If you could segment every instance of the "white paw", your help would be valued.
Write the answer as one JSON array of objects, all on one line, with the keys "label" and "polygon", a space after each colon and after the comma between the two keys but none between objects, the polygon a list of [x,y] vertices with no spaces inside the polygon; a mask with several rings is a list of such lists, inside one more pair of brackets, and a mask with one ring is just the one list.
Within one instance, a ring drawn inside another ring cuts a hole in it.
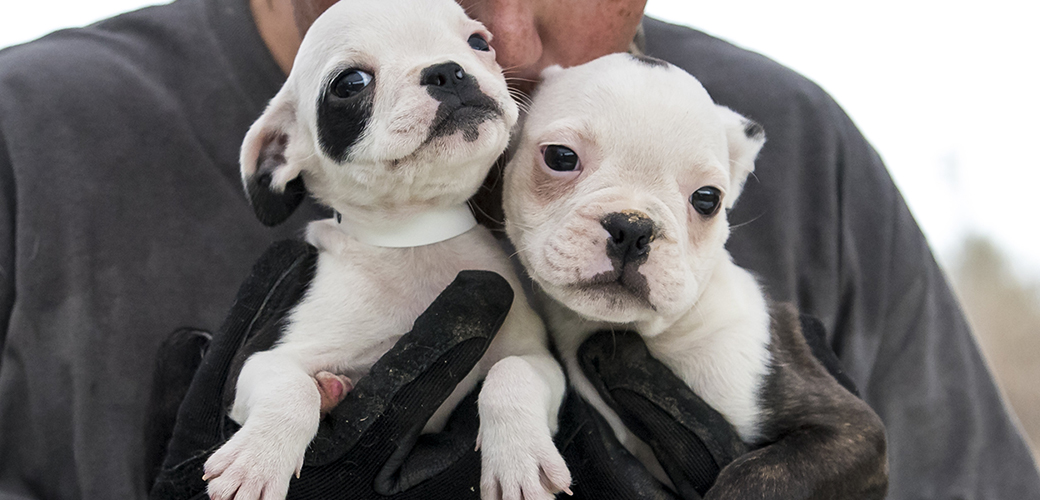
[{"label": "white paw", "polygon": [[248,424],[240,430],[208,459],[204,467],[205,474],[203,479],[208,481],[208,495],[213,500],[280,500],[285,498],[293,472],[298,476],[303,463],[304,453],[308,443],[304,442],[302,447],[288,439],[257,430]]},{"label": "white paw", "polygon": [[522,430],[526,426],[490,424],[485,425],[482,421],[477,440],[477,447],[482,453],[481,488],[481,500],[551,500],[560,491],[570,495],[571,475],[563,459],[552,441],[548,428]]}]

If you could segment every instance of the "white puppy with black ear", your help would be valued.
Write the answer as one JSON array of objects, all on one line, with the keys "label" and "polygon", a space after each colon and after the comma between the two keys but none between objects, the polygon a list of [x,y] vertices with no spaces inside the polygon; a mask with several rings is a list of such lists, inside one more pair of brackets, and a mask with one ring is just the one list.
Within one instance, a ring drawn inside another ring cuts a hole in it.
[{"label": "white puppy with black ear", "polygon": [[771,309],[753,275],[734,264],[724,246],[729,233],[726,210],[732,207],[766,138],[761,127],[725,107],[717,106],[697,80],[677,67],[652,58],[615,54],[570,69],[547,68],[532,105],[515,155],[506,169],[504,195],[506,230],[531,278],[545,294],[548,325],[576,390],[605,416],[622,442],[662,480],[668,481],[648,446],[635,437],[599,396],[578,367],[577,350],[592,331],[629,329],[640,333],[652,354],[677,374],[691,389],[726,418],[744,441],[758,449],[725,468],[707,498],[772,498],[802,498],[793,492],[866,498],[884,494],[887,471],[884,434],[880,421],[868,406],[838,384],[813,357],[790,310]]},{"label": "white puppy with black ear", "polygon": [[288,314],[286,325],[272,348],[249,356],[238,376],[231,415],[243,427],[205,463],[209,495],[215,499],[284,498],[293,472],[299,473],[305,451],[319,426],[320,383],[337,384],[329,373],[341,374],[339,391],[364,374],[412,325],[415,319],[463,269],[492,270],[504,276],[517,292],[508,317],[483,358],[430,420],[424,431],[438,431],[460,399],[485,378],[479,398],[483,498],[501,498],[547,499],[570,485],[570,475],[552,440],[565,383],[561,369],[549,352],[543,324],[528,305],[507,258],[488,231],[477,225],[466,204],[507,144],[518,114],[488,43],[491,35],[451,0],[392,2],[355,0],[336,3],[315,22],[304,39],[287,82],[245,137],[241,158],[243,179],[257,216],[266,224],[275,225],[290,215],[308,191],[320,202],[336,211],[336,218],[310,223],[306,239],[320,250],[315,276],[302,301]]}]

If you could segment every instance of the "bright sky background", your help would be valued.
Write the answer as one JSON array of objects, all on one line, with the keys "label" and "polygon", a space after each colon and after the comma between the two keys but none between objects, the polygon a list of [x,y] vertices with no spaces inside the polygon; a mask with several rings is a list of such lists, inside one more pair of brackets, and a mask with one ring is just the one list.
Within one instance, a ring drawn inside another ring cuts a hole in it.
[{"label": "bright sky background", "polygon": [[[870,2],[840,2],[832,0],[714,0],[648,0],[647,13],[659,18],[695,27],[775,59],[814,80],[836,98],[883,157],[941,260],[950,257],[964,234],[975,232],[990,236],[1014,258],[1019,269],[1034,278],[1040,277],[1040,180],[1040,31],[1040,3],[1036,0],[993,0],[982,4],[960,0],[877,0]],[[138,0],[74,0],[34,1],[0,0],[0,47],[33,39],[57,28],[80,25],[155,2]]]}]

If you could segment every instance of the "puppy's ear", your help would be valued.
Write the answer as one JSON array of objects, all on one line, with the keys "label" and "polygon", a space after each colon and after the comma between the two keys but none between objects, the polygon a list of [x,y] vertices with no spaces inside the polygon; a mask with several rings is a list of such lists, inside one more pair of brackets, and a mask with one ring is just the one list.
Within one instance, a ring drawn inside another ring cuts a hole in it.
[{"label": "puppy's ear", "polygon": [[724,206],[728,209],[733,206],[748,176],[754,169],[754,160],[764,144],[766,139],[763,128],[757,123],[723,106],[717,106],[725,128],[728,144],[730,167],[730,185]]},{"label": "puppy's ear", "polygon": [[300,174],[302,166],[298,161],[289,161],[286,152],[292,141],[297,140],[297,115],[293,99],[284,88],[271,102],[263,114],[251,127],[245,137],[240,154],[240,163],[243,182],[251,205],[257,218],[267,226],[277,225],[288,218],[304,199],[306,192],[303,180]]},{"label": "puppy's ear", "polygon": [[543,80],[551,78],[559,73],[564,69],[559,65],[554,64],[545,68],[541,71],[540,75]]}]

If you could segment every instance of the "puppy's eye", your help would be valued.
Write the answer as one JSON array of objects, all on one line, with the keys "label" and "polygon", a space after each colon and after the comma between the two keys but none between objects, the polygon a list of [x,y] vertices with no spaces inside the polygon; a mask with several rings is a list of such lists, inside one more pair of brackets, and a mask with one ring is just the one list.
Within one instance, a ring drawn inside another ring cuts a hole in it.
[{"label": "puppy's eye", "polygon": [[546,165],[552,170],[562,172],[569,172],[579,170],[580,162],[577,154],[572,150],[564,146],[556,145],[550,145],[544,148],[543,157]]},{"label": "puppy's eye", "polygon": [[482,51],[489,51],[490,49],[489,45],[485,38],[479,33],[474,33],[469,37],[468,42],[469,46],[475,50]]},{"label": "puppy's eye", "polygon": [[337,97],[342,98],[347,98],[352,97],[362,91],[372,80],[372,75],[364,71],[356,69],[348,69],[339,74],[333,81],[330,86],[331,93]]},{"label": "puppy's eye", "polygon": [[709,186],[698,188],[691,196],[689,201],[697,212],[705,216],[709,216],[713,215],[717,212],[720,205],[721,195],[719,189]]}]

